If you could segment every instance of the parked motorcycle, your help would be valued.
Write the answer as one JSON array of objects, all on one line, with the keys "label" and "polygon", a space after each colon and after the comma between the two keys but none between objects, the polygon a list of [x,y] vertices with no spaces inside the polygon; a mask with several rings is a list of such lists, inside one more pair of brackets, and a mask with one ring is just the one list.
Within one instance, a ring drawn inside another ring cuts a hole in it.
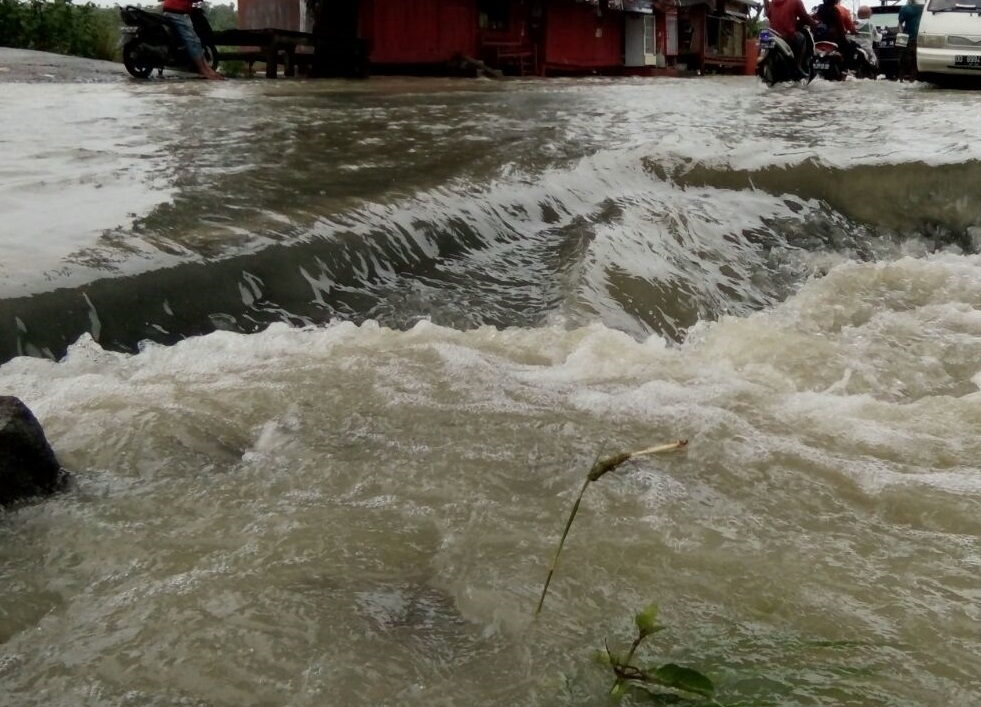
[{"label": "parked motorcycle", "polygon": [[[155,68],[161,73],[165,67],[184,71],[197,72],[196,68],[188,55],[183,42],[168,18],[161,14],[150,12],[134,6],[125,6],[119,10],[122,22],[120,41],[123,63],[128,72],[135,78],[148,78]],[[216,69],[219,61],[218,52],[213,42],[212,29],[200,5],[195,5],[190,14],[190,18],[204,49],[206,62]]]},{"label": "parked motorcycle", "polygon": [[783,82],[797,82],[805,79],[809,82],[814,77],[810,68],[814,55],[814,39],[806,27],[803,31],[805,42],[800,66],[804,69],[806,76],[801,77],[801,71],[790,44],[774,30],[767,28],[762,30],[759,36],[759,52],[756,73],[766,85],[771,86]]}]

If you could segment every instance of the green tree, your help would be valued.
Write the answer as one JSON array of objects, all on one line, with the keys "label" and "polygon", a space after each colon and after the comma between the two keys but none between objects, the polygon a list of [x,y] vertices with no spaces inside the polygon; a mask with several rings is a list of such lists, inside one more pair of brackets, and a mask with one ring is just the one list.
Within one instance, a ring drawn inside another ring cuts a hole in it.
[{"label": "green tree", "polygon": [[116,60],[119,18],[115,8],[100,8],[90,2],[78,7],[70,0],[32,0],[25,2],[14,0],[0,0],[0,46],[32,49],[92,58]]},{"label": "green tree", "polygon": [[234,4],[229,3],[224,5],[220,4],[210,5],[206,6],[205,12],[210,24],[215,31],[220,31],[237,28],[237,11]]},{"label": "green tree", "polygon": [[28,37],[26,25],[27,12],[24,4],[15,0],[0,0],[0,46],[16,47],[21,48],[26,46]]}]

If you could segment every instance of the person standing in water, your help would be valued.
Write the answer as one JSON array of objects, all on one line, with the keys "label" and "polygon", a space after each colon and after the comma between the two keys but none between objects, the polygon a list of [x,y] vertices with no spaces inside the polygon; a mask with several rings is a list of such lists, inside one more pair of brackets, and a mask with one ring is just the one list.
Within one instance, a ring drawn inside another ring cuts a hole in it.
[{"label": "person standing in water", "polygon": [[898,30],[908,35],[906,47],[900,59],[899,72],[899,80],[914,80],[916,73],[916,40],[924,6],[913,0],[907,0],[907,4],[901,8],[898,17]]}]

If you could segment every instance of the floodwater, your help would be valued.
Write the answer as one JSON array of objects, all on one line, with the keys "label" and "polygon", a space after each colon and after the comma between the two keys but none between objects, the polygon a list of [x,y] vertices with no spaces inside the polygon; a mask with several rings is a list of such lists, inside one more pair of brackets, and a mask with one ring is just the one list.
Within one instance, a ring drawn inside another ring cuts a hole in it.
[{"label": "floodwater", "polygon": [[[981,122],[978,94],[882,81],[765,89],[750,77],[697,79],[512,81],[373,79],[366,82],[166,81],[107,85],[5,84],[0,102],[0,394],[18,395],[35,411],[77,487],[65,495],[0,514],[0,704],[22,706],[605,705],[612,677],[594,654],[630,644],[634,612],[655,601],[668,628],[652,638],[644,661],[688,665],[710,676],[724,705],[972,706],[981,703]],[[687,451],[630,462],[588,488],[538,620],[532,615],[567,514],[595,457],[687,438]]]}]

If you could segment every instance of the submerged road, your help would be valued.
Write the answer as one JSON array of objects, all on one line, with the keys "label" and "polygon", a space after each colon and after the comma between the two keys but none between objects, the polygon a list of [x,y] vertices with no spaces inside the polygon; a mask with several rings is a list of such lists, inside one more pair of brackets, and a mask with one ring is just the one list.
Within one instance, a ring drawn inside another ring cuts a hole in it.
[{"label": "submerged road", "polygon": [[53,82],[104,83],[130,80],[122,64],[114,62],[62,55],[45,52],[23,49],[0,47],[0,83],[19,82]]}]

